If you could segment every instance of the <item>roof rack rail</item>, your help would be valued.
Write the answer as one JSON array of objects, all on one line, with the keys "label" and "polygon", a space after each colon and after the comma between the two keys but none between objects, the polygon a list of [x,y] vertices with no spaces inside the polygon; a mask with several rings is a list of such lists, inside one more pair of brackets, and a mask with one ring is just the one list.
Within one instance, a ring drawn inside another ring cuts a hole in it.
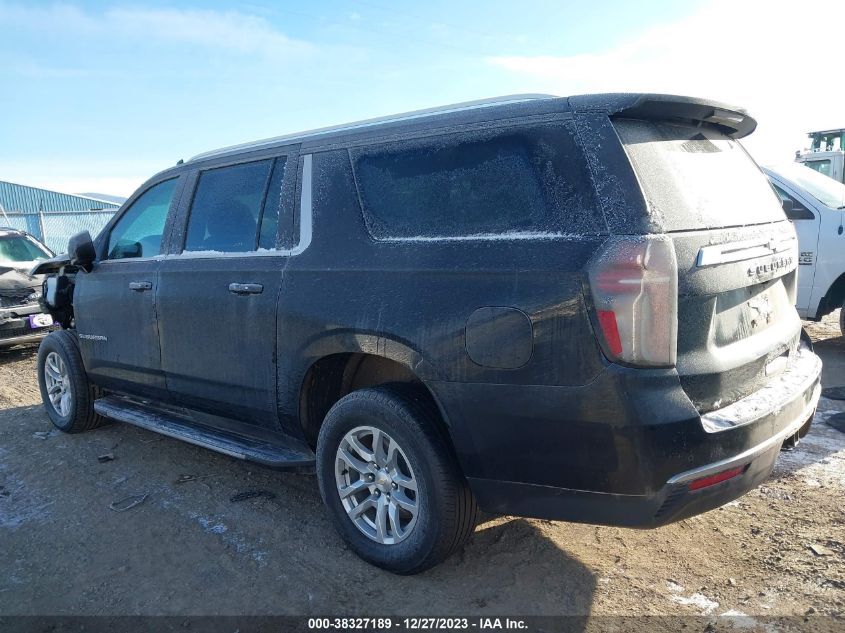
[{"label": "roof rack rail", "polygon": [[385,123],[397,122],[430,116],[437,114],[442,114],[528,101],[559,98],[555,95],[536,93],[526,93],[509,95],[463,102],[363,120],[344,124],[314,129],[226,147],[201,153],[192,157],[188,162],[212,157],[225,154],[236,150],[257,149],[278,144],[288,140],[310,137],[335,132],[347,131]]}]

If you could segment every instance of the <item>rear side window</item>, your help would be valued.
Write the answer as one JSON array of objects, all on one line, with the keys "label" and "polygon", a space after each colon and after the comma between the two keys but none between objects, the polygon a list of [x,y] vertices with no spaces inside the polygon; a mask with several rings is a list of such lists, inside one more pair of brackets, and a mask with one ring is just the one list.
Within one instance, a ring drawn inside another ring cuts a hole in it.
[{"label": "rear side window", "polygon": [[175,178],[157,184],[143,193],[120,218],[111,230],[107,250],[109,260],[153,256],[160,254],[163,232],[177,182]]},{"label": "rear side window", "polygon": [[595,207],[592,187],[582,158],[568,129],[560,124],[495,133],[453,135],[393,145],[377,146],[352,153],[367,226],[376,239],[484,239],[556,236],[566,233],[598,233],[600,228],[594,217]]},{"label": "rear side window", "polygon": [[285,165],[285,158],[258,161],[213,169],[201,173],[190,210],[184,251],[249,252],[259,247],[274,249],[277,235],[281,187]]},{"label": "rear side window", "polygon": [[660,230],[671,231],[704,229],[757,224],[782,221],[785,216],[770,187],[768,180],[738,142],[713,129],[690,127],[659,122],[623,119],[614,121],[614,126],[637,175],[647,202],[653,224]]}]

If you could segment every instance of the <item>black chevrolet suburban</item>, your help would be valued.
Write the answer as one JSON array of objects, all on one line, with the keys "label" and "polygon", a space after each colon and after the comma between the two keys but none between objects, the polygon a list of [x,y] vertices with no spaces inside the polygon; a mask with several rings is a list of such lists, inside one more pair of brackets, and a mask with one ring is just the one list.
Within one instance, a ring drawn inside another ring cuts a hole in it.
[{"label": "black chevrolet suburban", "polygon": [[821,366],[795,312],[798,241],[765,177],[738,141],[757,126],[744,110],[705,100],[652,94],[615,94],[562,98],[528,95],[463,104],[266,140],[201,154],[153,177],[132,196],[94,241],[85,232],[71,239],[68,252],[32,270],[47,276],[43,302],[62,328],[42,341],[38,360],[40,388],[49,418],[64,432],[86,431],[111,418],[278,469],[316,470],[322,497],[341,536],[365,560],[398,573],[413,574],[436,564],[462,545],[474,529],[478,511],[632,527],[653,527],[709,510],[743,494],[769,476],[779,450],[808,432],[818,399]]}]

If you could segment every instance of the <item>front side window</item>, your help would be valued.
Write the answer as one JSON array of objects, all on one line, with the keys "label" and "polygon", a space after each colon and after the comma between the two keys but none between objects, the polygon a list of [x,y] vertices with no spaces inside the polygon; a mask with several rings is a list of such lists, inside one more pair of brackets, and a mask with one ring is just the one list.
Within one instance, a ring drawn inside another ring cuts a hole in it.
[{"label": "front side window", "polygon": [[804,206],[793,197],[784,190],[773,183],[773,187],[781,200],[782,201],[788,201],[792,202],[794,208],[800,208]]},{"label": "front side window", "polygon": [[772,183],[772,186],[780,199],[782,203],[787,201],[791,203],[791,207],[786,210],[786,215],[789,220],[811,220],[815,219],[815,215],[800,202],[776,184]]},{"label": "front side window", "polygon": [[249,252],[261,248],[275,248],[282,183],[284,171],[285,158],[258,161],[213,169],[202,172],[199,179],[190,212],[184,251]]},{"label": "front side window", "polygon": [[399,148],[388,145],[368,148],[353,156],[367,227],[376,239],[448,240],[453,239],[512,239],[557,236],[567,232],[596,233],[600,228],[595,221],[593,191],[584,161],[569,129],[561,124],[539,127],[410,142]]},{"label": "front side window", "polygon": [[107,256],[109,260],[130,258],[151,257],[160,254],[164,229],[171,203],[178,179],[174,178],[155,185],[142,194],[120,218],[110,232]]}]

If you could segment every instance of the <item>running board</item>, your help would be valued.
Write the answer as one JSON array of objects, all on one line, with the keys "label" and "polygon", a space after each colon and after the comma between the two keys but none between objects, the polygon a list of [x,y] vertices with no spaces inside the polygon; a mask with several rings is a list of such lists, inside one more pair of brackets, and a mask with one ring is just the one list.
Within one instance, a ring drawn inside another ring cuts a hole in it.
[{"label": "running board", "polygon": [[297,441],[291,437],[289,443],[273,442],[258,438],[193,423],[181,416],[149,406],[130,399],[117,396],[107,396],[94,401],[94,409],[96,413],[108,418],[133,425],[227,455],[278,469],[293,469],[298,470],[313,469],[315,462],[315,455],[305,445],[297,446]]}]

